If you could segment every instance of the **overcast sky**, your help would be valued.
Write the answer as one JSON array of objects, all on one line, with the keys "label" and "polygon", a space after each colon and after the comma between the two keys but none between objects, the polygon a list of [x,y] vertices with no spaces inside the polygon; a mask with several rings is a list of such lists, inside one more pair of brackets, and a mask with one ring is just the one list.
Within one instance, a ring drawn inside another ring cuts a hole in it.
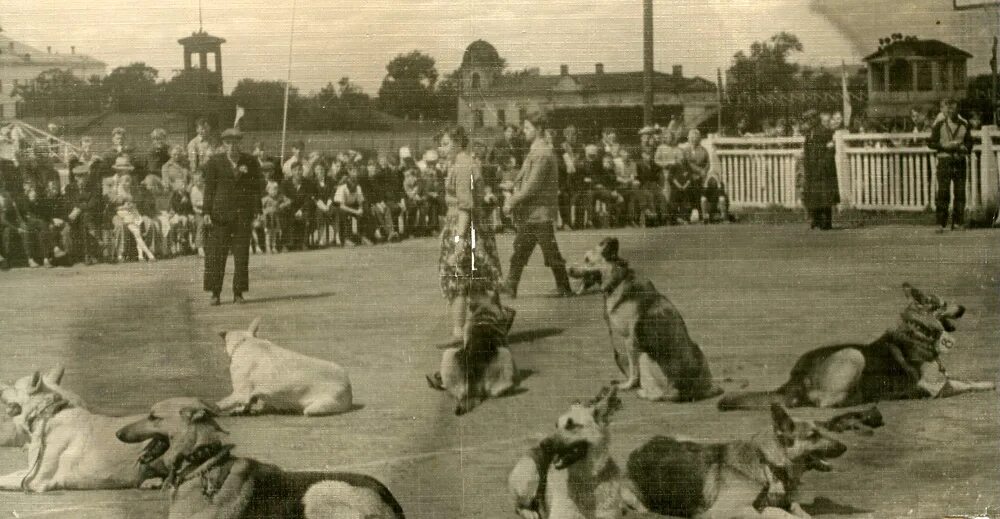
[{"label": "overcast sky", "polygon": [[[374,95],[385,73],[385,65],[393,56],[418,48],[434,57],[442,74],[458,67],[465,46],[479,37],[492,43],[512,68],[539,66],[543,73],[556,73],[563,62],[573,71],[592,71],[594,62],[604,62],[607,71],[642,70],[641,0],[297,0],[293,54],[292,83],[307,92],[346,75]],[[674,0],[655,2],[656,68],[667,72],[673,64],[683,64],[686,75],[700,75],[714,82],[716,68],[727,68],[733,53],[780,30],[798,34],[806,49],[799,61],[823,64],[858,61],[875,47],[879,33],[856,43],[841,20],[831,20],[810,7],[809,0]],[[177,40],[198,29],[198,0],[0,0],[0,25],[8,36],[40,48],[68,53],[71,45],[113,67],[140,60],[158,69],[162,78],[182,67],[182,52]],[[285,79],[293,0],[204,0],[204,30],[227,39],[223,47],[223,66],[227,91],[241,78]],[[915,0],[940,3],[950,10],[951,0]],[[925,17],[930,27],[936,26],[933,12]],[[979,17],[984,25],[997,20]],[[871,12],[858,14],[871,19]]]}]

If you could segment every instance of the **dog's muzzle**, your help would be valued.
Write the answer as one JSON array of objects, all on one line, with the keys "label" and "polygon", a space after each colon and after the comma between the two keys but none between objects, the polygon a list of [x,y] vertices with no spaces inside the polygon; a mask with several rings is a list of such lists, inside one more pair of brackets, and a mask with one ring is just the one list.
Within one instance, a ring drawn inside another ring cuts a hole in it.
[{"label": "dog's muzzle", "polygon": [[14,403],[7,403],[6,406],[6,413],[8,417],[14,417],[19,416],[22,412],[22,408],[20,404]]}]

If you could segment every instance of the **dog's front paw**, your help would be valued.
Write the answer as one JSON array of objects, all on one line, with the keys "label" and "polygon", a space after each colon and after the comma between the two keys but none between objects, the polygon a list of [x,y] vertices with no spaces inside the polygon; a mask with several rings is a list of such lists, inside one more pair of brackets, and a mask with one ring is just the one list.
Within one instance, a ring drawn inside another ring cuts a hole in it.
[{"label": "dog's front paw", "polygon": [[154,478],[150,478],[145,480],[140,483],[139,488],[145,490],[151,490],[160,489],[163,485],[164,481],[163,478],[156,477]]},{"label": "dog's front paw", "polygon": [[536,510],[531,509],[527,508],[517,508],[516,513],[517,511],[518,516],[524,519],[542,519],[540,513]]},{"label": "dog's front paw", "polygon": [[637,397],[647,400],[657,402],[666,400],[666,395],[661,392],[650,391],[645,388],[640,388],[637,392]]}]

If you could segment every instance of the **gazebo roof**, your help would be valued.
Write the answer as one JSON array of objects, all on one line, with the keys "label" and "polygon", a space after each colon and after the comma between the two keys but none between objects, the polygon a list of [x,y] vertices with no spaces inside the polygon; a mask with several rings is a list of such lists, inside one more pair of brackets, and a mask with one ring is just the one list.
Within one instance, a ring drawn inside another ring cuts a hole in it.
[{"label": "gazebo roof", "polygon": [[973,57],[970,53],[941,41],[932,39],[923,40],[912,39],[908,40],[898,40],[890,43],[864,58],[865,62],[901,57],[948,58],[958,58],[967,59]]},{"label": "gazebo roof", "polygon": [[188,46],[215,45],[219,45],[227,41],[223,38],[217,37],[200,30],[200,31],[192,33],[192,35],[178,40],[181,45]]}]

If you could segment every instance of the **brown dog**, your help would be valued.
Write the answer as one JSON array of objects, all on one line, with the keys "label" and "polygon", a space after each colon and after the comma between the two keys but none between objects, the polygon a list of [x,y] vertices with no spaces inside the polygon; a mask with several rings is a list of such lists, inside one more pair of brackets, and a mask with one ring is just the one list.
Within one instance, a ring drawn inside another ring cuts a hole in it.
[{"label": "brown dog", "polygon": [[252,459],[233,456],[230,452],[233,446],[222,444],[221,437],[224,433],[214,419],[220,412],[215,406],[193,398],[173,398],[155,404],[147,416],[120,429],[117,433],[118,439],[126,443],[149,442],[138,460],[144,465],[160,459],[171,469],[165,485],[172,489],[170,519],[195,518],[234,519],[265,517],[269,518],[324,519],[335,518],[400,519],[404,517],[402,508],[388,489],[376,479],[361,474],[332,472],[286,472],[275,466]]}]

